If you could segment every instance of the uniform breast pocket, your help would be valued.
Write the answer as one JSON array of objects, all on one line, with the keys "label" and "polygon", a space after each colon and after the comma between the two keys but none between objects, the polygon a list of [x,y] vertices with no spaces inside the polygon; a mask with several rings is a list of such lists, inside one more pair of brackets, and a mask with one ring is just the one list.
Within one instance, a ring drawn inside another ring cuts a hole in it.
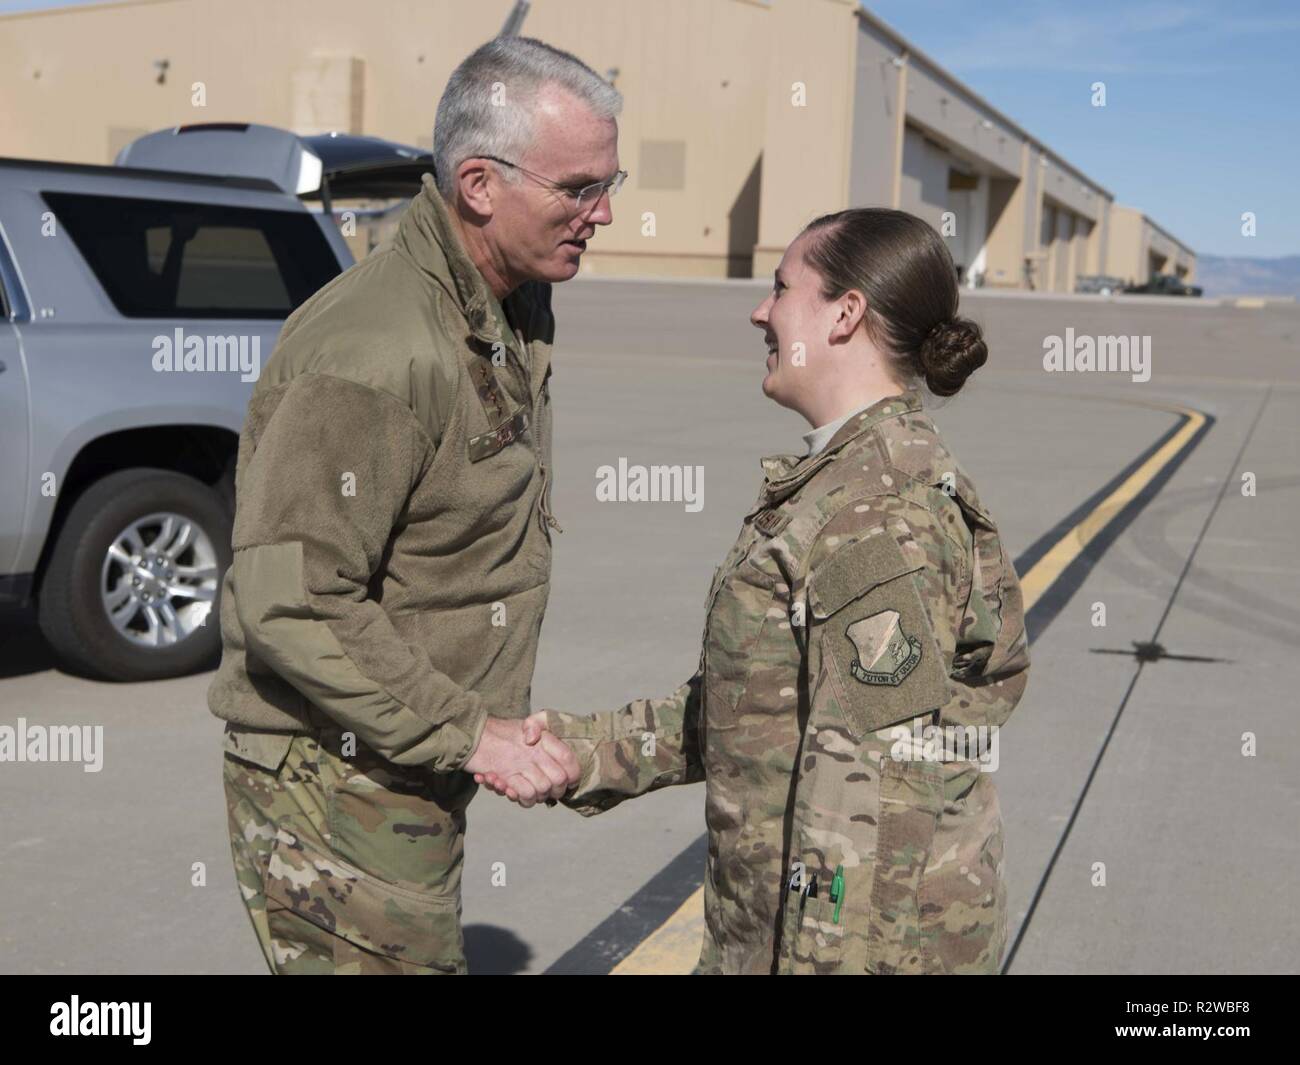
[{"label": "uniform breast pocket", "polygon": [[748,556],[717,580],[708,619],[706,648],[708,703],[710,710],[710,724],[725,727],[744,691],[756,659],[755,654],[766,625],[773,617],[784,618],[784,611],[775,605],[777,586],[780,580],[779,572],[756,563]]},{"label": "uniform breast pocket", "polygon": [[809,606],[821,656],[821,674],[817,683],[827,685],[851,735],[859,742],[869,733],[942,707],[949,699],[947,673],[918,584],[917,574],[926,564],[902,521],[887,523],[860,540],[843,546],[819,565],[809,578]]}]

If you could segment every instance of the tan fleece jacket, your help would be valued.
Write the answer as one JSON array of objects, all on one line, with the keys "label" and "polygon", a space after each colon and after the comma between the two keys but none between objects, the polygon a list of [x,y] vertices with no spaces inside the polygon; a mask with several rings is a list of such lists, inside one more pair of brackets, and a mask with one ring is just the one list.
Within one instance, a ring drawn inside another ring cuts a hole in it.
[{"label": "tan fleece jacket", "polygon": [[232,723],[226,748],[256,761],[278,763],[290,732],[307,728],[309,703],[392,762],[454,771],[473,751],[487,715],[519,718],[529,712],[531,678],[549,586],[551,548],[547,491],[550,457],[549,358],[554,331],[549,284],[526,283],[503,302],[518,335],[503,334],[485,281],[460,244],[430,176],[391,241],[320,290],[291,316],[255,388],[239,445],[232,565],[222,585],[223,660],[207,695],[211,712]]}]

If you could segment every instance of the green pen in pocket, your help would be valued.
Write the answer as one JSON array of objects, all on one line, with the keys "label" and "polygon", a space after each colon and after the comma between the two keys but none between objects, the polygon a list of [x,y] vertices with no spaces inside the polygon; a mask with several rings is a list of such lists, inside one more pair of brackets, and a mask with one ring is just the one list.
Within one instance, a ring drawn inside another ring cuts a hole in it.
[{"label": "green pen in pocket", "polygon": [[843,870],[843,864],[837,866],[833,876],[830,891],[830,900],[836,904],[833,914],[833,923],[840,924],[841,908],[844,899],[845,889]]}]

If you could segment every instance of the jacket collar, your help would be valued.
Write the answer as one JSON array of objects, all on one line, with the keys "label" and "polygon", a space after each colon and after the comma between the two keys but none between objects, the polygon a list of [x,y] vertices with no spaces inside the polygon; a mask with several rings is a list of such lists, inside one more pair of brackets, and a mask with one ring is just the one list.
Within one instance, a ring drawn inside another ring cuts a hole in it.
[{"label": "jacket collar", "polygon": [[851,417],[837,431],[821,452],[814,456],[778,455],[764,457],[761,461],[766,477],[763,493],[763,506],[773,506],[787,498],[819,471],[831,463],[839,452],[852,442],[883,421],[921,410],[920,395],[914,390],[906,390],[900,394],[883,398],[863,411]]},{"label": "jacket collar", "polygon": [[491,307],[491,293],[481,273],[464,248],[451,222],[447,208],[430,173],[422,176],[422,189],[412,200],[399,225],[395,242],[414,262],[420,270],[445,288],[457,303],[473,336],[489,344],[504,340]]},{"label": "jacket collar", "polygon": [[846,421],[832,437],[821,454],[836,452],[883,421],[919,411],[923,408],[919,393],[910,389],[895,395],[886,397]]}]

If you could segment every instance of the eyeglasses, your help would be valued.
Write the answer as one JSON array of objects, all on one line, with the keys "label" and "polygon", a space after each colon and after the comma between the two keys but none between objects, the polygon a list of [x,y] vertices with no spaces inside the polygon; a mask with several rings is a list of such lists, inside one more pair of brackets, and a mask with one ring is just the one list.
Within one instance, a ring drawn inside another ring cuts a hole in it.
[{"label": "eyeglasses", "polygon": [[582,186],[562,185],[553,182],[543,176],[507,160],[488,155],[477,157],[488,159],[520,171],[547,187],[564,194],[570,201],[575,213],[583,210],[584,204],[589,205],[596,204],[606,191],[611,197],[617,193],[628,175],[627,171],[619,170],[612,178]]}]

